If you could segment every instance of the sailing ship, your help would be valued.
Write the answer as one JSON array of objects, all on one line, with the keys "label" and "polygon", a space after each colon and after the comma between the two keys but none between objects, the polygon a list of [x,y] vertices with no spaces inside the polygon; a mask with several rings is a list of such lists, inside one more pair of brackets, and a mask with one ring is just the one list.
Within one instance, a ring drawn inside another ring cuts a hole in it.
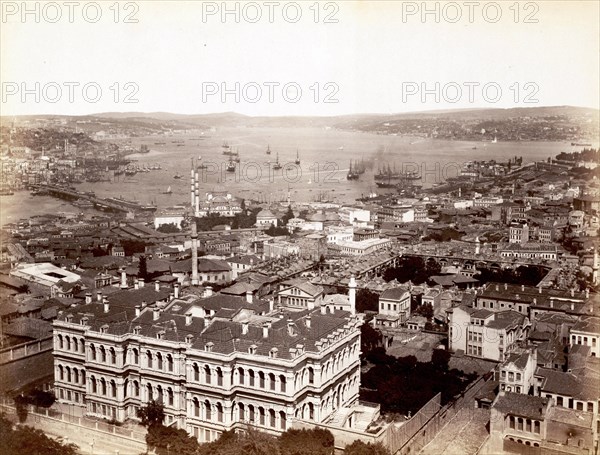
[{"label": "sailing ship", "polygon": [[299,157],[299,153],[297,149],[297,154],[295,162],[296,165],[300,165],[300,162],[301,164]]},{"label": "sailing ship", "polygon": [[274,165],[273,166],[273,170],[278,170],[282,169],[282,165],[279,162],[279,155],[277,151],[276,160],[276,161]]},{"label": "sailing ship", "polygon": [[269,155],[271,155],[271,152],[270,145],[268,145],[266,150],[266,154]]},{"label": "sailing ship", "polygon": [[164,192],[162,193],[165,194],[170,194],[168,195],[172,194],[172,191],[171,186],[168,186],[167,190]]},{"label": "sailing ship", "polygon": [[140,147],[139,153],[143,154],[151,152],[146,144],[142,144]]},{"label": "sailing ship", "polygon": [[347,177],[346,175],[347,180],[358,180],[359,176],[359,175],[353,167],[352,165],[352,161],[350,161],[349,172],[348,170]]},{"label": "sailing ship", "polygon": [[174,176],[173,178],[176,179],[181,179],[183,176],[177,172]]},{"label": "sailing ship", "polygon": [[223,155],[231,156],[235,153],[231,150],[231,148],[227,142],[224,142],[222,146],[223,151],[222,152]]}]

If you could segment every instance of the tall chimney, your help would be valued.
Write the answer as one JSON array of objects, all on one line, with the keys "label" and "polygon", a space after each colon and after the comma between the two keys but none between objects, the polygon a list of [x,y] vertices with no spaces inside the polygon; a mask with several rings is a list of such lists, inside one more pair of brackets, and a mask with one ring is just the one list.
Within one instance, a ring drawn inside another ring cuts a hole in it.
[{"label": "tall chimney", "polygon": [[200,200],[199,193],[199,176],[198,171],[196,168],[195,179],[195,213],[199,213],[199,204]]},{"label": "tall chimney", "polygon": [[153,311],[153,320],[155,321],[159,319],[160,315],[160,309],[156,308],[154,308]]},{"label": "tall chimney", "polygon": [[178,282],[174,283],[174,298],[177,299],[179,298],[180,294],[180,286]]},{"label": "tall chimney", "polygon": [[85,303],[87,304],[91,304],[92,302],[92,293],[89,292],[85,294]]},{"label": "tall chimney", "polygon": [[138,281],[138,285],[140,289],[143,288],[144,288],[145,284],[145,279],[143,278],[139,278]]},{"label": "tall chimney", "polygon": [[191,234],[191,239],[192,261],[192,273],[191,282],[192,286],[199,286],[198,271],[198,253],[197,249],[198,247],[197,243],[198,243],[197,227],[195,218],[193,218],[191,224],[192,231]]},{"label": "tall chimney", "polygon": [[305,319],[305,323],[306,327],[310,329],[311,327],[311,315],[309,314]]},{"label": "tall chimney", "polygon": [[139,285],[138,280],[137,278],[134,278],[134,289],[137,290],[139,289]]},{"label": "tall chimney", "polygon": [[155,291],[158,292],[160,291],[160,283],[157,279],[155,282]]},{"label": "tall chimney", "polygon": [[110,309],[110,307],[108,298],[105,297],[103,300],[104,313],[108,313]]},{"label": "tall chimney", "polygon": [[288,334],[291,336],[295,335],[294,334],[294,323],[292,319],[288,317],[287,322],[287,326]]},{"label": "tall chimney", "polygon": [[98,291],[97,294],[97,302],[100,303],[103,301],[103,295],[102,291]]},{"label": "tall chimney", "polygon": [[269,325],[268,323],[264,323],[262,327],[263,333],[263,338],[268,338],[269,334]]},{"label": "tall chimney", "polygon": [[194,161],[192,157],[191,162],[191,171],[190,175],[191,181],[190,187],[191,203],[191,209],[194,210],[195,206],[195,180],[194,175],[195,177],[194,170]]},{"label": "tall chimney", "polygon": [[357,284],[354,275],[352,275],[350,279],[349,286],[349,297],[350,311],[352,315],[356,315],[356,290]]},{"label": "tall chimney", "polygon": [[186,320],[186,325],[188,325],[188,326],[192,324],[193,317],[191,312],[185,314]]},{"label": "tall chimney", "polygon": [[247,292],[246,290],[246,302],[248,303],[252,303],[253,301],[253,296],[252,292],[248,290]]},{"label": "tall chimney", "polygon": [[135,316],[138,317],[141,315],[141,305],[136,305],[135,308]]}]

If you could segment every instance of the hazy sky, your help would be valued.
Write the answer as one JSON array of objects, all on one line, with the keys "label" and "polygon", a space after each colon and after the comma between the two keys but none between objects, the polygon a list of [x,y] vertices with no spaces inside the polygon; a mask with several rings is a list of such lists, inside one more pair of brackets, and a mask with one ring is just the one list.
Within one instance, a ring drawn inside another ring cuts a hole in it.
[{"label": "hazy sky", "polygon": [[385,113],[454,108],[568,105],[599,107],[599,1],[485,2],[405,2],[401,1],[275,2],[118,2],[53,2],[28,2],[25,16],[22,2],[2,2],[1,45],[2,114],[84,114],[111,111],[165,111],[181,113],[205,113],[231,111],[252,115],[329,115],[372,112]]}]

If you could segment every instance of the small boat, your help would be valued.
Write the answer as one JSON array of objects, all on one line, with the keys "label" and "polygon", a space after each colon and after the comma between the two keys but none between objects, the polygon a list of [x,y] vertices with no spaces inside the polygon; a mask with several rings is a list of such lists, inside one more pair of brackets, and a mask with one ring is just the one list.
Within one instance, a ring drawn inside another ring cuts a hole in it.
[{"label": "small boat", "polygon": [[172,190],[170,185],[165,192],[162,193],[164,194],[172,194]]},{"label": "small boat", "polygon": [[351,160],[349,170],[347,176],[347,180],[358,180],[359,176],[359,175],[354,169],[353,171],[352,162]]},{"label": "small boat", "polygon": [[228,163],[227,162],[226,171],[229,172],[235,172],[236,168],[236,165],[234,161],[233,161],[230,156],[230,159]]},{"label": "small boat", "polygon": [[272,155],[271,154],[270,146],[268,145],[266,150],[266,154],[268,155]]},{"label": "small boat", "polygon": [[176,175],[172,178],[177,179],[181,179],[182,177],[183,176],[178,173],[176,173]]},{"label": "small boat", "polygon": [[299,153],[297,149],[297,154],[295,162],[296,165],[300,165],[300,162],[301,164],[299,157]]}]

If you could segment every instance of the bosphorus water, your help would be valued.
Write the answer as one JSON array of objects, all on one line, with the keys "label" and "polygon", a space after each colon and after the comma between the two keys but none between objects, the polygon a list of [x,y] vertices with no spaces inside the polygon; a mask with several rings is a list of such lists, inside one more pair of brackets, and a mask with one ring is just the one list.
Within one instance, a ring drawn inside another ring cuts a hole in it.
[{"label": "bosphorus water", "polygon": [[[397,170],[418,170],[426,180],[425,187],[455,175],[464,163],[475,160],[491,160],[504,161],[515,156],[522,156],[524,163],[548,159],[563,151],[570,151],[572,147],[565,142],[500,142],[454,141],[415,137],[397,136],[319,128],[240,128],[222,128],[202,134],[196,133],[131,138],[131,145],[136,148],[145,143],[150,149],[150,153],[129,155],[139,167],[160,164],[162,169],[131,176],[109,174],[110,182],[87,182],[73,186],[82,191],[94,191],[98,197],[122,197],[144,203],[154,202],[161,208],[178,204],[189,204],[191,158],[200,158],[210,169],[201,170],[200,195],[213,191],[229,191],[235,196],[262,201],[285,201],[289,192],[292,201],[305,202],[323,199],[346,203],[369,193],[378,191],[372,176],[379,166],[395,164]],[[5,196],[0,200],[1,224],[36,214],[85,211],[64,201],[48,197],[31,197],[28,192],[18,192],[13,196]],[[374,158],[373,169],[360,176],[360,180],[348,181],[346,175],[351,161]],[[229,157],[222,154],[222,145],[226,142],[233,151],[239,151],[240,161],[234,174],[224,171]],[[283,170],[272,171],[278,153]],[[298,150],[301,166],[293,164]],[[267,145],[272,150],[271,156],[266,154]],[[169,186],[172,194],[164,194]]]}]

